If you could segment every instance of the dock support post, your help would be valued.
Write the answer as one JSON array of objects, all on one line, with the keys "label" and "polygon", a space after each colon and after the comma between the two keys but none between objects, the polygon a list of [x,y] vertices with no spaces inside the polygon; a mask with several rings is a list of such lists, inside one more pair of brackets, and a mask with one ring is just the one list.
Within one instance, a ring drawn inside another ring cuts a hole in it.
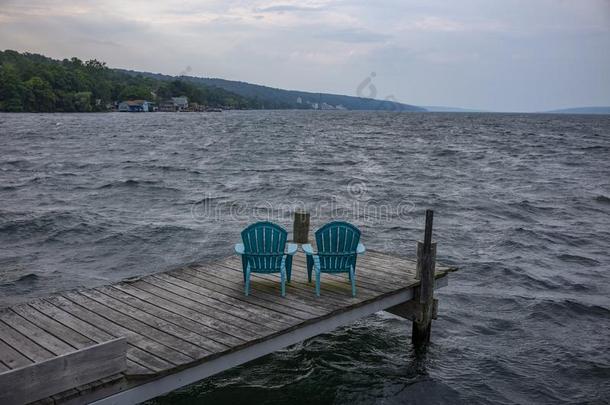
[{"label": "dock support post", "polygon": [[424,242],[417,241],[417,275],[420,280],[420,286],[415,293],[415,299],[421,306],[421,316],[414,320],[412,327],[412,342],[416,348],[423,348],[429,343],[430,339],[431,325],[434,314],[435,301],[433,296],[435,275],[436,242],[432,242],[433,211],[428,209],[426,215]]},{"label": "dock support post", "polygon": [[293,242],[295,243],[304,244],[308,243],[309,228],[310,220],[310,214],[302,210],[296,210],[294,214],[293,235]]}]

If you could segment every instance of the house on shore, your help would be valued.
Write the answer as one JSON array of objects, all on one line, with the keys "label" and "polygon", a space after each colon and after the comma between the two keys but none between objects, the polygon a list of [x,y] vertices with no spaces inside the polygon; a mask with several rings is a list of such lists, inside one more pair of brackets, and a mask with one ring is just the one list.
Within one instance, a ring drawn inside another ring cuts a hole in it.
[{"label": "house on shore", "polygon": [[189,106],[188,99],[187,97],[172,97],[172,103],[173,101],[175,108],[176,106],[176,111],[182,111],[187,110]]},{"label": "house on shore", "polygon": [[153,111],[152,105],[153,104],[145,100],[130,100],[124,101],[119,103],[118,110],[120,112],[148,112]]},{"label": "house on shore", "polygon": [[172,97],[171,99],[163,101],[159,105],[159,111],[164,112],[170,112],[187,111],[189,108],[188,98],[183,96],[181,97]]}]

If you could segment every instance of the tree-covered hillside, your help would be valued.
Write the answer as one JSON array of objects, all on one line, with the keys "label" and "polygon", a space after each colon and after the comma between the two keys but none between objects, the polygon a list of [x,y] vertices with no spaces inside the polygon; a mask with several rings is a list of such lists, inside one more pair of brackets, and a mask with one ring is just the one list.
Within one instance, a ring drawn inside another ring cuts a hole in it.
[{"label": "tree-covered hillside", "polygon": [[[187,76],[180,76],[180,79],[193,84],[207,86],[228,91],[258,102],[266,109],[310,109],[330,107],[340,107],[349,110],[369,110],[415,112],[426,112],[425,108],[393,101],[325,93],[315,93],[275,88],[243,82],[222,79]],[[174,80],[176,77],[155,73],[124,70],[123,72],[133,75],[141,75],[145,77],[163,80]]]},{"label": "tree-covered hillside", "polygon": [[192,102],[215,107],[228,106],[232,108],[260,108],[260,103],[219,88],[193,83],[178,79],[169,80],[161,80],[141,75],[134,75],[108,68],[105,63],[96,60],[82,61],[77,58],[65,59],[61,61],[48,58],[42,55],[7,50],[0,53],[0,111],[27,112],[73,112],[106,111],[113,102],[122,100],[141,99],[157,102],[173,96],[187,96]]}]

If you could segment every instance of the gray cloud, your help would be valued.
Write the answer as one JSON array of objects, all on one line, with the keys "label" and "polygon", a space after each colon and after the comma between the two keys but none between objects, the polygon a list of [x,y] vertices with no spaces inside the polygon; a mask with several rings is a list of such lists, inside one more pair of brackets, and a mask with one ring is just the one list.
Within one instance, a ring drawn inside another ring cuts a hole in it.
[{"label": "gray cloud", "polygon": [[329,40],[350,43],[368,43],[383,42],[391,38],[391,36],[362,29],[350,28],[343,29],[335,29],[337,30],[327,29],[316,33],[316,37]]},{"label": "gray cloud", "polygon": [[313,6],[305,6],[291,5],[285,4],[283,5],[278,5],[265,7],[255,8],[254,10],[259,13],[273,13],[296,12],[318,12],[322,11],[326,9],[325,7]]}]

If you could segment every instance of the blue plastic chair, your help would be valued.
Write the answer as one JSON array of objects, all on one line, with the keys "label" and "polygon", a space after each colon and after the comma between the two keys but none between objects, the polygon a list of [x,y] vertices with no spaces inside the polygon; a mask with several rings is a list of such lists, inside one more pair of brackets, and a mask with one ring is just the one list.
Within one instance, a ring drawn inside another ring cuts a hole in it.
[{"label": "blue plastic chair", "polygon": [[245,286],[245,295],[248,296],[250,291],[250,277],[251,273],[280,273],[281,283],[281,295],[285,297],[285,285],[286,279],[290,282],[291,276],[292,258],[297,250],[297,245],[292,243],[286,243],[287,239],[287,231],[279,225],[269,222],[257,222],[244,229],[241,233],[243,243],[239,243],[235,245],[235,252],[241,255]]},{"label": "blue plastic chair", "polygon": [[321,273],[348,273],[352,289],[352,296],[356,296],[355,272],[357,255],[365,253],[365,246],[359,242],[361,234],[360,230],[347,222],[335,221],[327,224],[315,232],[316,243],[318,252],[314,253],[311,244],[305,244],[301,246],[307,257],[307,263],[308,279],[311,283],[312,272],[315,268],[316,278],[316,295],[320,296],[320,283]]}]

